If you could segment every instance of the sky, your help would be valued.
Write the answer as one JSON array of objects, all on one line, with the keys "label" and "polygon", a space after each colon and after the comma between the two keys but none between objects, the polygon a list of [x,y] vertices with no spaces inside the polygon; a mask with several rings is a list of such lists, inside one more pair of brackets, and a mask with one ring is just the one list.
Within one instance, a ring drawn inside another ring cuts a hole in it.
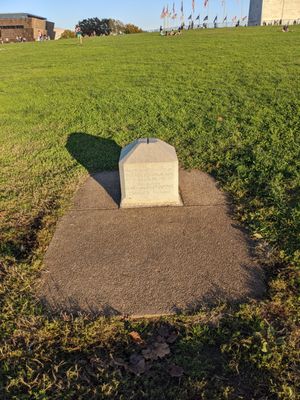
[{"label": "sky", "polygon": [[[162,23],[160,17],[163,7],[168,5],[170,10],[173,6],[173,0],[68,0],[0,0],[0,13],[21,12],[34,14],[40,16],[45,17],[50,21],[55,22],[55,26],[60,28],[73,29],[77,22],[85,18],[95,17],[102,18],[111,18],[118,19],[125,23],[132,23],[146,30],[157,29]],[[204,9],[204,0],[195,0],[195,17],[200,13],[200,22],[208,13],[210,23],[218,14],[218,21],[222,20],[223,16],[223,11],[222,0],[208,0],[208,6]],[[224,0],[227,10],[228,20],[235,16],[239,17],[248,15],[249,5],[249,0]],[[186,21],[192,10],[192,0],[184,0],[184,12]],[[181,0],[175,0],[175,8],[177,13],[180,14],[180,10]]]}]

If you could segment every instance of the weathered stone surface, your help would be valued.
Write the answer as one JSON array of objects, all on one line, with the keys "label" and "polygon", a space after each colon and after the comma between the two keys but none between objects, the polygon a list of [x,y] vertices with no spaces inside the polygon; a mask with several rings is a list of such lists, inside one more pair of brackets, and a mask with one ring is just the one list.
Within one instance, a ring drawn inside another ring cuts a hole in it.
[{"label": "weathered stone surface", "polygon": [[178,159],[174,147],[158,139],[138,139],[127,146],[122,150],[119,163],[119,167],[121,188],[121,208],[138,207],[177,205],[182,205],[179,193],[179,181],[178,176],[179,170]]},{"label": "weathered stone surface", "polygon": [[54,236],[46,255],[39,294],[49,308],[56,311],[93,312],[105,315],[157,315],[175,313],[181,310],[194,310],[203,304],[223,300],[237,301],[263,296],[265,288],[263,272],[256,258],[253,245],[242,228],[231,218],[227,198],[217,187],[216,182],[207,174],[195,171],[180,171],[180,188],[184,206],[178,207],[119,209],[120,194],[119,175],[117,171],[98,173],[89,178],[76,194],[73,207],[59,222]]}]

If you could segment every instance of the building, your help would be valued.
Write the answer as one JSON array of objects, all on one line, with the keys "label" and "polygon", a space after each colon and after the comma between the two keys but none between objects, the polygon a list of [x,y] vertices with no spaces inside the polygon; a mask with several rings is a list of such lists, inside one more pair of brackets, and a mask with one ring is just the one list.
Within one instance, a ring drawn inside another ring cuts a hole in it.
[{"label": "building", "polygon": [[249,26],[264,25],[283,24],[287,24],[300,23],[300,0],[250,0],[249,16],[248,23]]},{"label": "building", "polygon": [[55,40],[59,40],[64,32],[66,31],[66,28],[61,28],[55,27],[55,31],[54,29],[55,35]]},{"label": "building", "polygon": [[20,37],[24,38],[28,41],[33,41],[38,39],[39,35],[45,35],[51,39],[55,39],[54,27],[54,23],[49,21],[45,18],[25,13],[10,13],[8,14],[0,14],[0,40],[10,42],[17,41],[17,37],[20,38]]}]

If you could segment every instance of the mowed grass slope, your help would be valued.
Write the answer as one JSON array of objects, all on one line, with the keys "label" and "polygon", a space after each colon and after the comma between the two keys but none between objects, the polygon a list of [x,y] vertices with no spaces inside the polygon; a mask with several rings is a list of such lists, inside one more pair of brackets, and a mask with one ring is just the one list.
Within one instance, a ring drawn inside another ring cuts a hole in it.
[{"label": "mowed grass slope", "polygon": [[[81,47],[76,40],[5,45],[0,47],[0,134],[1,190],[0,341],[0,398],[66,399],[77,398],[164,399],[233,398],[257,399],[298,399],[299,381],[299,299],[300,175],[300,27],[292,27],[289,33],[283,34],[278,27],[185,32],[181,37],[160,37],[158,33],[87,39]],[[111,359],[122,358],[126,362],[134,352],[140,352],[138,345],[130,340],[128,332],[136,330],[149,342],[155,335],[163,320],[149,322],[112,321],[85,317],[49,316],[34,298],[34,290],[45,249],[51,238],[57,218],[67,207],[75,189],[88,172],[116,168],[120,148],[136,138],[151,135],[175,145],[182,167],[202,169],[214,174],[234,199],[236,215],[262,244],[268,243],[270,262],[267,268],[269,290],[266,300],[233,308],[225,305],[202,311],[191,317],[168,318],[163,321],[180,334],[168,357],[151,365],[150,371],[139,377]],[[167,369],[174,363],[184,369],[183,378],[172,377]]]}]

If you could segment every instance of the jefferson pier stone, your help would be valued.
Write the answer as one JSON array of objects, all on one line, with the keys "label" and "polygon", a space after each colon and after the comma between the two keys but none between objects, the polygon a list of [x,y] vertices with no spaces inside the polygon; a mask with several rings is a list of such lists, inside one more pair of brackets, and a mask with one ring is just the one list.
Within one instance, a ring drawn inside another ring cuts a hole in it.
[{"label": "jefferson pier stone", "polygon": [[119,167],[121,190],[121,207],[125,208],[163,206],[178,206],[182,205],[181,199],[179,193],[179,167],[177,155],[174,147],[158,139],[153,138],[149,139],[139,139],[126,146],[121,152],[119,163]]}]

